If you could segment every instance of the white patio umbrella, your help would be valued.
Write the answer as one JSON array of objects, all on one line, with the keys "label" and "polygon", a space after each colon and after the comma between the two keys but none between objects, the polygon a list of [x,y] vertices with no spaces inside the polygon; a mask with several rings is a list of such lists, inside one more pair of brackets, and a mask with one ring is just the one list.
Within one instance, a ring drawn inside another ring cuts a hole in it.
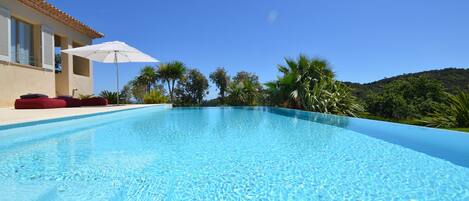
[{"label": "white patio umbrella", "polygon": [[143,53],[135,48],[132,47],[123,42],[117,41],[113,41],[111,42],[105,42],[100,44],[92,45],[85,46],[71,49],[62,50],[62,52],[86,58],[95,61],[105,63],[115,63],[116,67],[117,85],[117,104],[119,104],[119,68],[118,63],[137,62],[160,62],[152,57],[148,55]]}]

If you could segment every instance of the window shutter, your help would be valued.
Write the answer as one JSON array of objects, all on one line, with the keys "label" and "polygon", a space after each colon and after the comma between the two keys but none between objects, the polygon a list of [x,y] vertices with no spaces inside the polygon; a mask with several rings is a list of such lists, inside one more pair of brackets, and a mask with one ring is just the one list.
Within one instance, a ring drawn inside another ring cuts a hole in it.
[{"label": "window shutter", "polygon": [[10,34],[11,34],[10,27],[11,29],[10,22],[10,13],[8,9],[1,7],[0,8],[0,60],[6,61],[10,61],[10,41],[11,39]]},{"label": "window shutter", "polygon": [[51,28],[47,26],[43,25],[41,26],[42,38],[42,63],[42,67],[47,69],[54,70],[54,57],[55,59],[54,50],[54,36],[52,28]]}]

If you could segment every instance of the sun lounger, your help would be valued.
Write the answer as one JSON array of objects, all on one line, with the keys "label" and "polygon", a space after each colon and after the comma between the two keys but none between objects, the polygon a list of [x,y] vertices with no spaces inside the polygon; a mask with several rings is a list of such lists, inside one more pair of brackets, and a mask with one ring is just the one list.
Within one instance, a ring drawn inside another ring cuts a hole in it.
[{"label": "sun lounger", "polygon": [[62,108],[67,106],[67,105],[66,101],[59,99],[50,98],[46,97],[40,97],[38,98],[18,99],[15,100],[15,109],[37,109],[58,108]]},{"label": "sun lounger", "polygon": [[93,98],[89,98],[83,99],[81,100],[82,106],[104,106],[108,104],[108,100],[104,98],[100,97],[91,97]]},{"label": "sun lounger", "polygon": [[81,100],[76,98],[74,98],[70,96],[58,96],[56,99],[64,100],[66,103],[66,107],[80,107],[82,104]]}]

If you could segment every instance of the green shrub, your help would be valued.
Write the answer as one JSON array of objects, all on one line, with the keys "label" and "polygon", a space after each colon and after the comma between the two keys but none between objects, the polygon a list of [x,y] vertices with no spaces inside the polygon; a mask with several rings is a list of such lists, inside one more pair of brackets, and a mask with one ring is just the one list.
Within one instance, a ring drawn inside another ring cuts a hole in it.
[{"label": "green shrub", "polygon": [[[317,80],[313,80],[309,82],[305,82],[302,89],[299,90],[299,95],[303,108],[309,111],[312,111],[324,113],[341,115],[352,116],[358,116],[359,113],[363,112],[363,108],[360,104],[356,103],[355,97],[351,95],[350,90],[347,86],[331,78],[324,77]],[[309,86],[313,85],[313,87]]]},{"label": "green shrub", "polygon": [[467,92],[460,91],[455,95],[448,94],[448,99],[444,105],[440,105],[435,108],[435,112],[428,117],[423,119],[422,122],[426,123],[427,126],[447,128],[469,128],[469,93]]},{"label": "green shrub", "polygon": [[145,104],[153,104],[166,103],[168,102],[168,98],[165,96],[161,90],[154,89],[144,95],[143,100]]},{"label": "green shrub", "polygon": [[85,99],[94,97],[94,95],[92,94],[80,94],[78,95],[79,99]]},{"label": "green shrub", "polygon": [[117,104],[117,92],[113,92],[106,90],[100,92],[99,96],[107,99],[109,104]]}]

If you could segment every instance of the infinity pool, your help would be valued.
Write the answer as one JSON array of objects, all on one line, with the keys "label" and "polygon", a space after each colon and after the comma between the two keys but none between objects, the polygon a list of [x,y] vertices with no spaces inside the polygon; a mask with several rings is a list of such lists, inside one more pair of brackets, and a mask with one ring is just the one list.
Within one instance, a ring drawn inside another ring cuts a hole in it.
[{"label": "infinity pool", "polygon": [[140,109],[69,119],[19,125],[0,128],[0,200],[228,200],[469,200],[469,134],[388,123],[266,107],[252,108],[177,108],[150,107]]}]

